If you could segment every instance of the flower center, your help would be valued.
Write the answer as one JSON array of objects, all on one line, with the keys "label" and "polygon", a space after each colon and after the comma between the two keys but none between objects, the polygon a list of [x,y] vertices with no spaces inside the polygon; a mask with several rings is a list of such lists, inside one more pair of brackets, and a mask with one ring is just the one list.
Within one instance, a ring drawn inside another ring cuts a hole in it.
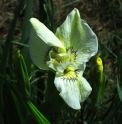
[{"label": "flower center", "polygon": [[64,78],[68,77],[69,79],[69,77],[74,78],[76,78],[75,70],[74,69],[76,56],[76,52],[72,49],[74,48],[68,48],[65,52],[64,50],[62,51],[63,50],[59,48],[57,49],[58,50],[54,49],[49,52],[50,60],[46,62],[49,68],[52,69],[57,73],[61,75],[63,75]]},{"label": "flower center", "polygon": [[[69,61],[70,57],[70,54],[65,52],[64,50],[60,48],[60,49],[57,50],[59,51],[54,50],[50,51],[50,58],[55,59],[55,61],[57,61],[59,63],[65,62]],[[63,50],[62,53],[57,53],[62,50]]]},{"label": "flower center", "polygon": [[72,48],[74,47],[71,47],[67,49],[67,53],[70,53],[70,60],[71,62],[75,62],[77,54],[76,55],[77,52]]}]

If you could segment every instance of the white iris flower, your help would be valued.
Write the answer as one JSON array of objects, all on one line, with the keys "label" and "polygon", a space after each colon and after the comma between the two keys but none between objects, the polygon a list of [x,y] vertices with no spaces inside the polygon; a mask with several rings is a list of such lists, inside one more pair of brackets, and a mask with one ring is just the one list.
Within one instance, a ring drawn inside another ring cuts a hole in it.
[{"label": "white iris flower", "polygon": [[57,29],[55,34],[47,28],[44,24],[40,22],[36,19],[31,17],[30,21],[33,27],[31,32],[29,44],[30,53],[32,60],[37,67],[44,70],[51,70],[56,73],[55,74],[54,84],[59,92],[59,94],[68,105],[72,108],[77,110],[81,108],[80,103],[80,102],[84,102],[84,101],[88,96],[91,93],[92,89],[87,80],[83,77],[83,73],[85,68],[86,62],[93,56],[97,53],[98,49],[98,42],[97,38],[95,34],[84,20],[83,21],[80,17],[79,11],[75,8],[67,17],[64,23],[59,27]]}]

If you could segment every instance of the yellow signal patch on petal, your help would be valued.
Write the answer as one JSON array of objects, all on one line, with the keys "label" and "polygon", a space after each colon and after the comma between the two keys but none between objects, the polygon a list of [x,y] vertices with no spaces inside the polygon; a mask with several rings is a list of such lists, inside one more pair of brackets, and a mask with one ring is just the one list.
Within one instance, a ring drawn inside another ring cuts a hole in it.
[{"label": "yellow signal patch on petal", "polygon": [[69,67],[65,69],[64,72],[63,78],[71,79],[75,79],[77,77],[75,72],[73,68],[71,67]]}]

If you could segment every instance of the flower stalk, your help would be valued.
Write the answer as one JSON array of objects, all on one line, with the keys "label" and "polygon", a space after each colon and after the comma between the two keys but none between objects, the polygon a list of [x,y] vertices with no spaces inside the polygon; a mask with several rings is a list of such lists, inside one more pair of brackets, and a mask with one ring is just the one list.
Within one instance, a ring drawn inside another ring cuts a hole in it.
[{"label": "flower stalk", "polygon": [[95,67],[90,73],[90,83],[93,89],[93,90],[90,96],[91,100],[91,106],[90,110],[88,114],[92,114],[91,115],[90,119],[91,118],[89,122],[90,124],[95,123],[96,116],[98,113],[100,106],[102,103],[105,91],[107,80],[106,82],[105,76],[103,70],[103,65],[102,60],[98,54],[95,59]]}]

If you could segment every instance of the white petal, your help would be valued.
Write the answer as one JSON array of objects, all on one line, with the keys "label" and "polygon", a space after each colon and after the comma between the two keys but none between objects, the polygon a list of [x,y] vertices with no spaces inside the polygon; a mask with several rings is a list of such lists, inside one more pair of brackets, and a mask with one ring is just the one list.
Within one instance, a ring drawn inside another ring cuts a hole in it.
[{"label": "white petal", "polygon": [[82,26],[84,31],[84,35],[85,35],[83,40],[82,41],[79,45],[79,46],[80,47],[76,46],[77,52],[76,63],[80,64],[82,62],[86,62],[93,56],[97,53],[98,49],[98,42],[97,37],[90,27],[88,25],[84,20],[81,20]]},{"label": "white petal", "polygon": [[55,36],[53,32],[48,29],[44,24],[40,22],[35,18],[31,18],[30,21],[37,34],[44,42],[50,46],[53,46],[58,47],[64,49],[64,46],[62,42]]},{"label": "white petal", "polygon": [[76,9],[74,9],[67,17],[64,23],[58,28],[56,32],[56,36],[63,42],[66,48],[72,48],[76,53],[77,54],[76,59],[76,63],[79,64],[84,63],[82,62],[87,62],[91,56],[95,55],[97,53],[98,49],[98,42],[97,38],[95,34],[85,21],[80,18],[80,15],[78,10]]},{"label": "white petal", "polygon": [[[81,77],[81,83],[82,81],[81,86],[81,90],[80,88],[81,94],[81,102],[84,102],[87,97],[88,97],[92,90],[91,86],[90,85],[84,77]],[[82,91],[83,91],[83,92],[82,93]]]},{"label": "white petal", "polygon": [[57,89],[60,93],[59,95],[60,95],[67,104],[69,106],[72,108],[77,110],[81,108],[80,103],[81,102],[83,102],[88,96],[91,92],[91,90],[92,90],[90,85],[89,84],[86,80],[86,79],[82,77],[81,73],[79,73],[78,75],[77,73],[77,78],[76,80],[72,78],[66,79],[62,77],[64,76],[58,76],[56,75],[54,82]]},{"label": "white petal", "polygon": [[45,61],[48,56],[49,55],[47,55],[50,48],[49,46],[38,37],[34,29],[32,28],[30,35],[29,44],[30,55],[32,60],[36,66],[40,68],[40,69],[47,70],[48,68]]}]

